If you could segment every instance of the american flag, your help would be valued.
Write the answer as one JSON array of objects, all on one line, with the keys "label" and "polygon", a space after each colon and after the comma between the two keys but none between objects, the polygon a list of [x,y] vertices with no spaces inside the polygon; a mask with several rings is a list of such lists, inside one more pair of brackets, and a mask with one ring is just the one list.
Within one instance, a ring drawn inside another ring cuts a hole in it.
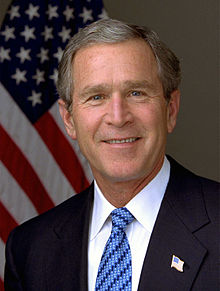
[{"label": "american flag", "polygon": [[26,1],[17,0],[12,2],[5,17],[0,33],[0,96],[1,100],[0,113],[0,209],[0,290],[3,290],[4,256],[5,243],[10,230],[28,219],[39,214],[60,203],[64,200],[88,186],[92,179],[92,175],[87,162],[81,154],[77,143],[71,141],[67,136],[58,112],[57,101],[58,97],[55,87],[58,63],[62,55],[63,50],[70,37],[82,27],[98,19],[107,17],[101,0],[32,0]]}]

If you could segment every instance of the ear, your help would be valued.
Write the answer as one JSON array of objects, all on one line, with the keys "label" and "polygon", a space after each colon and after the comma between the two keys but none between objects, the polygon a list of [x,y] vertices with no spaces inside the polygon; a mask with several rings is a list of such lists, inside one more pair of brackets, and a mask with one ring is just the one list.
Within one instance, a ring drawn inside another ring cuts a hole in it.
[{"label": "ear", "polygon": [[171,133],[175,127],[177,119],[178,111],[179,113],[180,99],[180,91],[178,90],[174,90],[171,94],[171,96],[169,102],[167,106],[167,127],[168,133]]},{"label": "ear", "polygon": [[74,140],[76,139],[76,134],[75,125],[73,119],[72,114],[67,110],[65,102],[61,99],[59,99],[58,102],[59,106],[59,110],[61,117],[62,118],[67,132],[70,137]]}]

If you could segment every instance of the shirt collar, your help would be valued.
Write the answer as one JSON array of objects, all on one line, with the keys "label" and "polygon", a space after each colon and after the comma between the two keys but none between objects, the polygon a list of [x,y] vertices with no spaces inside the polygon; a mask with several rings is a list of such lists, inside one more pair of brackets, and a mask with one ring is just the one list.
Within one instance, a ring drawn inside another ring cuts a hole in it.
[{"label": "shirt collar", "polygon": [[103,226],[110,214],[115,208],[112,204],[110,204],[106,198],[105,198],[97,184],[95,180],[94,182],[94,202],[92,214],[91,228],[90,231],[90,240],[94,239],[95,237],[99,232]]},{"label": "shirt collar", "polygon": [[144,228],[150,232],[152,232],[157,215],[159,211],[162,200],[169,180],[170,172],[170,164],[166,157],[165,157],[163,165],[161,169],[151,182],[148,184],[126,205],[127,209],[131,212],[138,222],[141,223]]},{"label": "shirt collar", "polygon": [[[166,157],[165,157],[163,165],[161,169],[151,182],[144,187],[126,206],[128,210],[132,213],[136,220],[146,229],[151,232],[152,232],[155,221],[166,189],[170,174],[170,164]],[[94,202],[92,216],[90,232],[90,240],[93,240],[102,228],[104,224],[108,218],[110,214],[115,208],[112,204],[109,203],[102,193],[95,180],[94,183]]]}]

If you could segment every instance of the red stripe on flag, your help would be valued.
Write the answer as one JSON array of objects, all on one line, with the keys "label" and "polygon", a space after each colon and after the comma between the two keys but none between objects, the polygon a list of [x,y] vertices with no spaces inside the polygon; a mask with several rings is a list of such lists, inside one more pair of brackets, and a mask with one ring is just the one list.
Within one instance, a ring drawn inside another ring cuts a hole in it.
[{"label": "red stripe on flag", "polygon": [[0,277],[0,290],[4,291],[5,289],[4,288],[4,284],[2,280],[1,279]]},{"label": "red stripe on flag", "polygon": [[0,153],[1,153],[0,157],[6,167],[21,187],[31,200],[39,214],[51,208],[55,206],[48,194],[46,190],[42,184],[36,173],[29,162],[21,151],[6,132],[3,127],[0,126],[0,133],[1,137],[0,148]]},{"label": "red stripe on flag", "polygon": [[81,191],[89,186],[89,182],[88,182],[81,165],[73,149],[64,135],[60,129],[57,125],[54,119],[51,114],[47,112],[35,123],[35,127],[39,133],[55,159],[59,165],[65,175],[77,193],[81,192]]},{"label": "red stripe on flag", "polygon": [[0,235],[3,241],[6,243],[8,236],[11,230],[17,226],[18,225],[16,221],[14,219],[10,214],[8,211],[0,201]]}]

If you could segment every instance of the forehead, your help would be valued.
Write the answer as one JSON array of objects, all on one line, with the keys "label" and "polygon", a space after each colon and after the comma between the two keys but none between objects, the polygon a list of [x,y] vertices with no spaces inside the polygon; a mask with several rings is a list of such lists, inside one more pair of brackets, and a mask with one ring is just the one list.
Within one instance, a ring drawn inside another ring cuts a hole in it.
[{"label": "forehead", "polygon": [[137,57],[142,57],[147,59],[151,59],[154,63],[156,60],[153,52],[149,45],[143,40],[141,39],[133,39],[129,40],[115,43],[99,43],[91,44],[87,46],[85,46],[78,50],[75,55],[73,61],[73,66],[79,62],[81,63],[82,59],[87,60],[88,60],[97,56],[98,57],[100,53],[105,56],[107,61],[109,55],[116,53],[114,54],[118,54],[125,55],[130,54]]},{"label": "forehead", "polygon": [[150,81],[158,77],[158,69],[155,57],[151,49],[144,40],[138,39],[129,40],[117,43],[109,44],[104,43],[91,45],[80,49],[76,54],[73,61],[73,77],[75,85],[79,82],[93,82],[93,78],[97,83],[97,79],[110,82],[114,82],[126,80],[126,78],[131,79],[137,79],[141,78]]}]

